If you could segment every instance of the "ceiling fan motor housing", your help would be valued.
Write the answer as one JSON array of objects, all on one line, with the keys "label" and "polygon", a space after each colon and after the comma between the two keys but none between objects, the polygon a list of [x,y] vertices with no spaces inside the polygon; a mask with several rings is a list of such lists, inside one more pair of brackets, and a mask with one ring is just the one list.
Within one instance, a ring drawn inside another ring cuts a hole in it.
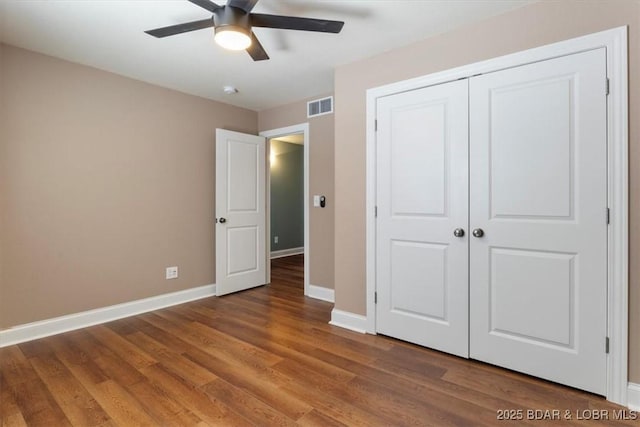
[{"label": "ceiling fan motor housing", "polygon": [[229,6],[225,6],[218,9],[213,12],[214,27],[216,32],[229,30],[241,32],[250,37],[251,31],[250,15],[241,9]]}]

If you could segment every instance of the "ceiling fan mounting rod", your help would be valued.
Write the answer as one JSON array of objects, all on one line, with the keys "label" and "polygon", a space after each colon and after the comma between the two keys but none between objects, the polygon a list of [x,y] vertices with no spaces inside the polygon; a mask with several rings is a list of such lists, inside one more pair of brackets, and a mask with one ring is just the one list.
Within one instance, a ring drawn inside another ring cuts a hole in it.
[{"label": "ceiling fan mounting rod", "polygon": [[251,28],[250,15],[241,9],[227,5],[218,9],[213,12],[213,19],[216,30],[219,28],[231,29],[241,28],[241,31],[249,34]]}]

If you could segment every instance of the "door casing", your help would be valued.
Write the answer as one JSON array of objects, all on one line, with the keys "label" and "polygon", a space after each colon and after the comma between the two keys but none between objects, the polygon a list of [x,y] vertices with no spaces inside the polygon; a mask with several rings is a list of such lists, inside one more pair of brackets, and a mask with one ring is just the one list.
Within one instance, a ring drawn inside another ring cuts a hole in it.
[{"label": "door casing", "polygon": [[[303,187],[304,209],[303,207],[304,225],[304,295],[309,297],[310,285],[310,262],[308,262],[310,254],[309,199],[309,154],[310,150],[309,123],[303,123],[286,127],[260,132],[259,135],[267,138],[267,158],[269,158],[270,148],[270,139],[293,134],[302,134],[304,139],[303,144]],[[270,226],[271,222],[270,209],[270,169],[267,169],[266,200],[267,200],[266,223],[267,242],[270,240],[271,231]],[[266,245],[267,256],[267,283],[271,283],[270,248],[270,244]]]},{"label": "door casing", "polygon": [[584,36],[412,79],[374,88],[367,90],[366,176],[366,332],[376,334],[375,313],[376,270],[376,119],[377,115],[376,108],[377,98],[468,77],[598,48],[605,47],[607,52],[606,58],[609,95],[607,99],[608,147],[608,204],[610,211],[610,223],[608,231],[608,334],[610,345],[607,360],[607,400],[626,406],[628,390],[628,194],[628,88],[627,65],[627,27],[625,26]]}]

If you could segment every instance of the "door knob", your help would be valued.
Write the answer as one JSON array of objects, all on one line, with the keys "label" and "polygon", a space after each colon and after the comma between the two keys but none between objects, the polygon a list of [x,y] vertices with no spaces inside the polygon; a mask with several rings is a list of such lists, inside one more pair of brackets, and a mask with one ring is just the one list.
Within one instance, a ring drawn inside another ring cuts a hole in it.
[{"label": "door knob", "polygon": [[477,238],[480,238],[484,236],[484,232],[481,228],[477,228],[472,231],[473,236]]},{"label": "door knob", "polygon": [[223,217],[222,216],[219,220],[220,223],[226,223],[226,219]]},{"label": "door knob", "polygon": [[463,237],[465,234],[464,229],[460,228],[456,228],[453,232],[454,236],[457,237]]}]

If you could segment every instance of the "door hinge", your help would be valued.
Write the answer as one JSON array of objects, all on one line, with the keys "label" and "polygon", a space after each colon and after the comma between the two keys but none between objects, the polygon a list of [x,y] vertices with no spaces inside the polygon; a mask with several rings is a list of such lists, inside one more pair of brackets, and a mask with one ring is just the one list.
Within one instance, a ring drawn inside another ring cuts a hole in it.
[{"label": "door hinge", "polygon": [[374,124],[374,130],[377,131],[378,129],[378,123],[377,119],[375,119]]},{"label": "door hinge", "polygon": [[378,300],[377,296],[377,292],[378,291],[374,292],[374,302],[376,305]]},{"label": "door hinge", "polygon": [[610,80],[608,77],[606,80],[606,95],[609,95],[610,93]]},{"label": "door hinge", "polygon": [[610,208],[607,208],[606,214],[606,218],[607,224],[610,224]]},{"label": "door hinge", "polygon": [[376,205],[374,208],[374,215],[376,219],[378,215],[378,208]]},{"label": "door hinge", "polygon": [[606,337],[605,344],[605,350],[606,354],[609,354],[610,350],[610,341],[609,337]]}]

